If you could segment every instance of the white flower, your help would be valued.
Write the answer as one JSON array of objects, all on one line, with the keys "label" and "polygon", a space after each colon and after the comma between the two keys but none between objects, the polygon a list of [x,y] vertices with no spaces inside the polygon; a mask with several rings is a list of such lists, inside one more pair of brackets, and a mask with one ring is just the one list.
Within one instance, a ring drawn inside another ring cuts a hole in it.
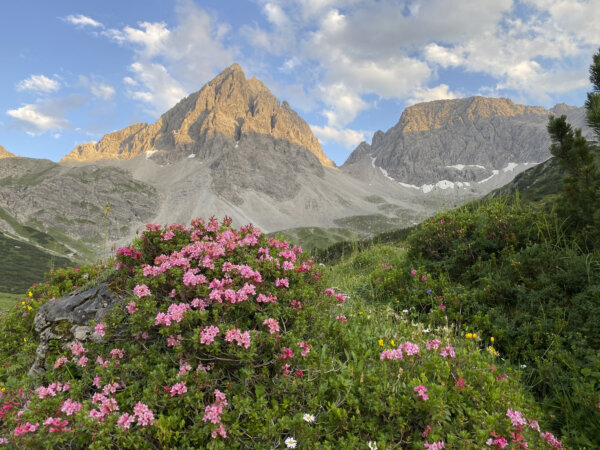
[{"label": "white flower", "polygon": [[303,419],[305,421],[308,423],[313,423],[315,421],[315,417],[313,415],[309,414],[304,414]]},{"label": "white flower", "polygon": [[405,309],[401,312],[404,314],[410,313],[409,312],[409,310],[407,309]]},{"label": "white flower", "polygon": [[528,366],[524,364],[523,364],[519,366],[521,367],[520,368],[524,369]]},{"label": "white flower", "polygon": [[378,449],[376,441],[368,441],[367,444],[370,450],[376,450]]},{"label": "white flower", "polygon": [[296,448],[297,442],[293,437],[288,437],[284,442],[287,448]]}]

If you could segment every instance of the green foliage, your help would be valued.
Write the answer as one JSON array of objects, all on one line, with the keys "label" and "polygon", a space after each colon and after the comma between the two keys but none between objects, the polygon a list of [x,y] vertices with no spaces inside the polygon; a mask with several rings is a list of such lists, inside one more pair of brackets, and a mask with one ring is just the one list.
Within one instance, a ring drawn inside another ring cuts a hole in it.
[{"label": "green foliage", "polygon": [[597,414],[600,386],[597,379],[600,350],[600,331],[597,326],[600,321],[600,256],[598,252],[584,253],[570,241],[559,220],[550,214],[536,212],[516,201],[509,202],[504,198],[438,215],[422,224],[408,239],[407,260],[393,271],[379,268],[371,273],[371,282],[375,289],[373,299],[397,296],[396,311],[404,310],[407,314],[431,327],[452,324],[456,337],[475,332],[487,343],[494,336],[494,349],[513,363],[524,367],[526,383],[553,416],[552,426],[555,432],[563,433],[574,447],[600,447],[600,426],[583,418]]},{"label": "green foliage", "polygon": [[0,262],[0,292],[18,294],[22,294],[32,284],[42,279],[45,273],[54,268],[65,267],[72,265],[72,262],[66,258],[54,255],[26,242],[13,239],[0,232],[0,254],[2,258]]},{"label": "green foliage", "polygon": [[[591,246],[600,247],[600,172],[598,147],[591,144],[582,136],[580,129],[573,129],[566,121],[566,116],[549,118],[548,129],[552,139],[551,153],[558,159],[558,163],[567,171],[564,180],[564,190],[559,200],[559,214],[566,219],[568,226],[579,235],[580,240]],[[590,68],[590,79],[593,85],[593,91],[589,94],[585,105],[588,123],[595,132],[598,140],[600,135],[600,50],[593,58],[593,63]]]},{"label": "green foliage", "polygon": [[[239,231],[195,221],[192,227],[150,228],[131,247],[119,250],[119,269],[92,267],[54,272],[49,283],[32,288],[31,297],[11,310],[0,324],[0,386],[5,407],[0,425],[0,438],[8,439],[8,448],[280,448],[292,436],[301,448],[367,448],[367,441],[376,441],[378,448],[424,448],[424,442],[444,441],[447,449],[481,448],[496,433],[509,439],[518,430],[507,416],[508,409],[518,410],[529,419],[538,419],[544,427],[544,416],[519,387],[519,373],[506,368],[494,354],[479,351],[474,343],[454,336],[449,327],[426,329],[386,305],[365,301],[357,288],[377,269],[392,273],[404,257],[395,247],[378,245],[324,275],[338,287],[326,290],[323,276],[299,250],[246,228]],[[40,305],[89,281],[109,278],[112,288],[129,296],[101,323],[107,335],[78,349],[52,340],[45,364],[46,373],[34,379],[25,374],[35,355],[37,339],[33,332],[33,318]],[[128,430],[116,424],[142,403],[152,411],[154,419],[144,426],[136,415]],[[526,425],[521,431],[532,449],[543,447],[539,433]],[[52,433],[45,423],[52,417],[68,421],[68,431]],[[69,389],[47,396],[38,388],[69,381]],[[223,338],[235,330],[249,333],[250,345]],[[256,291],[247,299],[229,300],[250,282]],[[220,328],[212,343],[203,338],[209,325]],[[381,356],[403,347],[403,359],[387,360]],[[70,415],[64,409],[69,398],[82,408]],[[210,407],[222,410],[214,422],[205,419]],[[179,318],[164,319],[183,304],[187,305]],[[228,437],[210,437],[223,425]],[[456,357],[442,354],[441,349],[452,345]],[[442,348],[427,348],[426,343],[437,338]],[[33,424],[35,431],[19,433],[25,423]],[[277,296],[277,301],[258,301],[260,295]],[[175,386],[185,382],[186,392],[172,393]],[[265,320],[272,319],[280,330],[269,330]],[[420,397],[414,388],[427,388],[427,397]],[[351,292],[347,302],[339,290]],[[286,277],[288,288],[276,282]],[[120,408],[109,410],[112,399]],[[302,353],[305,341],[311,351]],[[53,366],[63,356],[65,363]]]}]

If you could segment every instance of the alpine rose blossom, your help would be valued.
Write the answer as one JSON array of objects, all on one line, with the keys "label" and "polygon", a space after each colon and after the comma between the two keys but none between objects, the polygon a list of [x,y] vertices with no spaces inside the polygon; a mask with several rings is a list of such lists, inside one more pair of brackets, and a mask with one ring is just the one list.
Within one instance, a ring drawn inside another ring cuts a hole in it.
[{"label": "alpine rose blossom", "polygon": [[150,296],[151,292],[149,288],[144,284],[140,285],[136,285],[133,290],[134,295],[138,297],[138,298],[142,298],[146,296]]}]

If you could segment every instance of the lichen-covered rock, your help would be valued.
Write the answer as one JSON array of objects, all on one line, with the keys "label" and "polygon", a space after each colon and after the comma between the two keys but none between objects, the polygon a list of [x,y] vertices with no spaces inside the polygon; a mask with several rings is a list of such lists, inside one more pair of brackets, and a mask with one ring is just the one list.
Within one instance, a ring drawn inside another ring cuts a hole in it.
[{"label": "lichen-covered rock", "polygon": [[98,322],[107,315],[115,304],[124,298],[110,290],[108,281],[90,288],[81,288],[54,301],[48,302],[41,306],[36,315],[34,321],[35,330],[41,339],[36,354],[36,359],[29,371],[30,376],[44,371],[44,361],[51,340],[59,340],[61,347],[69,347],[74,341],[83,342],[89,340],[97,341],[101,338],[95,335],[90,325],[90,321]]}]

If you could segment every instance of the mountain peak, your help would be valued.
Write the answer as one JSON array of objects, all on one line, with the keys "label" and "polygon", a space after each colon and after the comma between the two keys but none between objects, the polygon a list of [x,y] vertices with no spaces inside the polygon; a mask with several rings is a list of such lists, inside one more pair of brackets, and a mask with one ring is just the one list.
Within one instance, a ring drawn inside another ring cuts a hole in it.
[{"label": "mountain peak", "polygon": [[460,123],[474,122],[479,119],[487,119],[493,117],[510,117],[520,115],[547,115],[548,111],[541,107],[520,105],[507,98],[492,98],[476,96],[468,98],[445,100],[439,100],[417,104],[407,108],[402,115],[400,121],[403,132],[412,132],[427,131],[444,128]]},{"label": "mountain peak", "polygon": [[151,157],[158,161],[175,161],[191,155],[202,157],[213,157],[227,147],[234,148],[252,140],[252,136],[262,135],[278,141],[286,141],[291,145],[303,147],[315,156],[323,166],[334,167],[334,163],[324,154],[319,142],[312,132],[308,124],[293,111],[285,101],[281,103],[256,76],[248,80],[239,64],[235,63],[225,69],[199,91],[183,99],[161,116],[157,122],[149,125],[143,124],[133,125],[122,130],[105,136],[98,144],[91,143],[80,146],[64,157],[61,161],[87,161],[101,159],[130,159],[142,153],[155,155]]},{"label": "mountain peak", "polygon": [[4,147],[0,145],[0,159],[4,158],[15,157],[17,156],[7,151]]}]

